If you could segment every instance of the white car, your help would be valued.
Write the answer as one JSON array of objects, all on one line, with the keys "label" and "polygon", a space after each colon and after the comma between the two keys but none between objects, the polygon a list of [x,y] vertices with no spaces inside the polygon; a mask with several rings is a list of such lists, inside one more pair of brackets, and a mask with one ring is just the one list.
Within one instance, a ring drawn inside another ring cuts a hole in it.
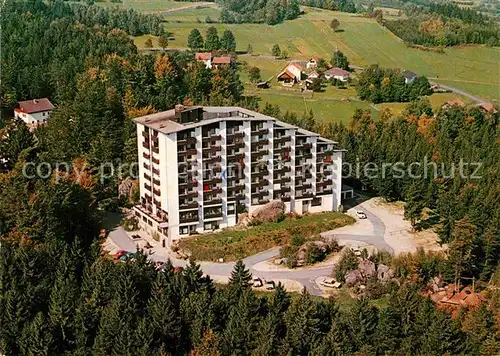
[{"label": "white car", "polygon": [[267,290],[271,290],[275,289],[275,282],[271,280],[267,281],[266,281],[265,285],[265,289]]},{"label": "white car", "polygon": [[337,289],[341,287],[341,283],[336,281],[332,278],[324,278],[320,283],[322,286],[330,288],[337,288]]},{"label": "white car", "polygon": [[356,216],[360,219],[366,219],[367,217],[365,213],[363,211],[359,210],[357,211],[356,212]]},{"label": "white car", "polygon": [[256,288],[262,287],[263,285],[262,280],[258,277],[254,276],[252,280],[253,281],[252,286]]}]

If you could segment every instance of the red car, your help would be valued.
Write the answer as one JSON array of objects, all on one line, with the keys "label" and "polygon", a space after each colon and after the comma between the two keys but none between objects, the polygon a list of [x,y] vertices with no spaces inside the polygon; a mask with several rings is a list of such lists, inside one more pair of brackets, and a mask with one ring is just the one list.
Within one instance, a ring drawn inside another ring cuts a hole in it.
[{"label": "red car", "polygon": [[123,256],[127,254],[127,251],[125,250],[119,250],[118,252],[113,255],[113,257],[115,260],[119,259]]}]

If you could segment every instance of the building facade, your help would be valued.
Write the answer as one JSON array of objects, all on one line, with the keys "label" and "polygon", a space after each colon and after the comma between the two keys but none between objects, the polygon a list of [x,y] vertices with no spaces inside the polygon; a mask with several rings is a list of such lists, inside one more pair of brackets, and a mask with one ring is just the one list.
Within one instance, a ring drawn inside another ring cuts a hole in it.
[{"label": "building facade", "polygon": [[252,212],[274,199],[281,199],[285,204],[287,212],[305,213],[337,210],[341,202],[341,178],[342,152],[333,141],[323,138],[316,134],[252,111],[237,107],[185,107],[178,105],[175,109],[142,117],[136,118],[139,156],[139,174],[141,203],[134,208],[141,227],[152,234],[166,246],[170,246],[176,240],[194,233],[202,233],[236,225],[238,213],[244,211]]}]

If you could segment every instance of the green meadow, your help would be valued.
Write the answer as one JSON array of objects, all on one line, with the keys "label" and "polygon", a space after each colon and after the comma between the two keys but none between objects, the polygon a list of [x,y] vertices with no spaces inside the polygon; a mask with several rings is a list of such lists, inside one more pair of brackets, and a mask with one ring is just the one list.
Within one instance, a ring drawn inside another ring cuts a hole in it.
[{"label": "green meadow", "polygon": [[[236,37],[238,51],[245,51],[250,43],[255,54],[269,55],[272,47],[276,42],[282,49],[286,49],[290,58],[307,59],[314,55],[329,59],[335,49],[339,49],[347,55],[351,63],[362,67],[372,64],[378,64],[385,67],[404,68],[426,76],[437,82],[450,85],[491,101],[500,100],[500,48],[492,48],[481,46],[468,46],[453,48],[446,48],[443,53],[408,48],[402,41],[372,19],[365,18],[358,14],[350,14],[310,8],[305,8],[306,13],[297,19],[273,26],[262,24],[210,24],[204,23],[206,15],[216,21],[219,9],[200,6],[200,8],[191,8],[164,14],[166,28],[176,38],[170,42],[170,48],[186,48],[188,34],[194,28],[198,28],[203,34],[209,26],[214,26],[221,32],[225,29],[231,29]],[[333,32],[328,25],[334,17],[341,22],[340,32]]]}]

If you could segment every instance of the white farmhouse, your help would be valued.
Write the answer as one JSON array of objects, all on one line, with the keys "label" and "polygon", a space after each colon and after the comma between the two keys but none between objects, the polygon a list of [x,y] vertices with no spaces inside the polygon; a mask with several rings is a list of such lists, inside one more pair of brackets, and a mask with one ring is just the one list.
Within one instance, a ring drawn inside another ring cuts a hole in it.
[{"label": "white farmhouse", "polygon": [[40,98],[42,99],[37,99],[22,101],[18,102],[17,106],[14,110],[15,117],[20,119],[27,124],[30,129],[32,129],[36,127],[44,124],[48,121],[50,114],[54,108],[54,105],[46,98]]},{"label": "white farmhouse", "polygon": [[347,71],[340,68],[331,68],[324,73],[325,78],[329,80],[333,78],[341,81],[345,82],[348,80],[350,76],[350,72]]}]

